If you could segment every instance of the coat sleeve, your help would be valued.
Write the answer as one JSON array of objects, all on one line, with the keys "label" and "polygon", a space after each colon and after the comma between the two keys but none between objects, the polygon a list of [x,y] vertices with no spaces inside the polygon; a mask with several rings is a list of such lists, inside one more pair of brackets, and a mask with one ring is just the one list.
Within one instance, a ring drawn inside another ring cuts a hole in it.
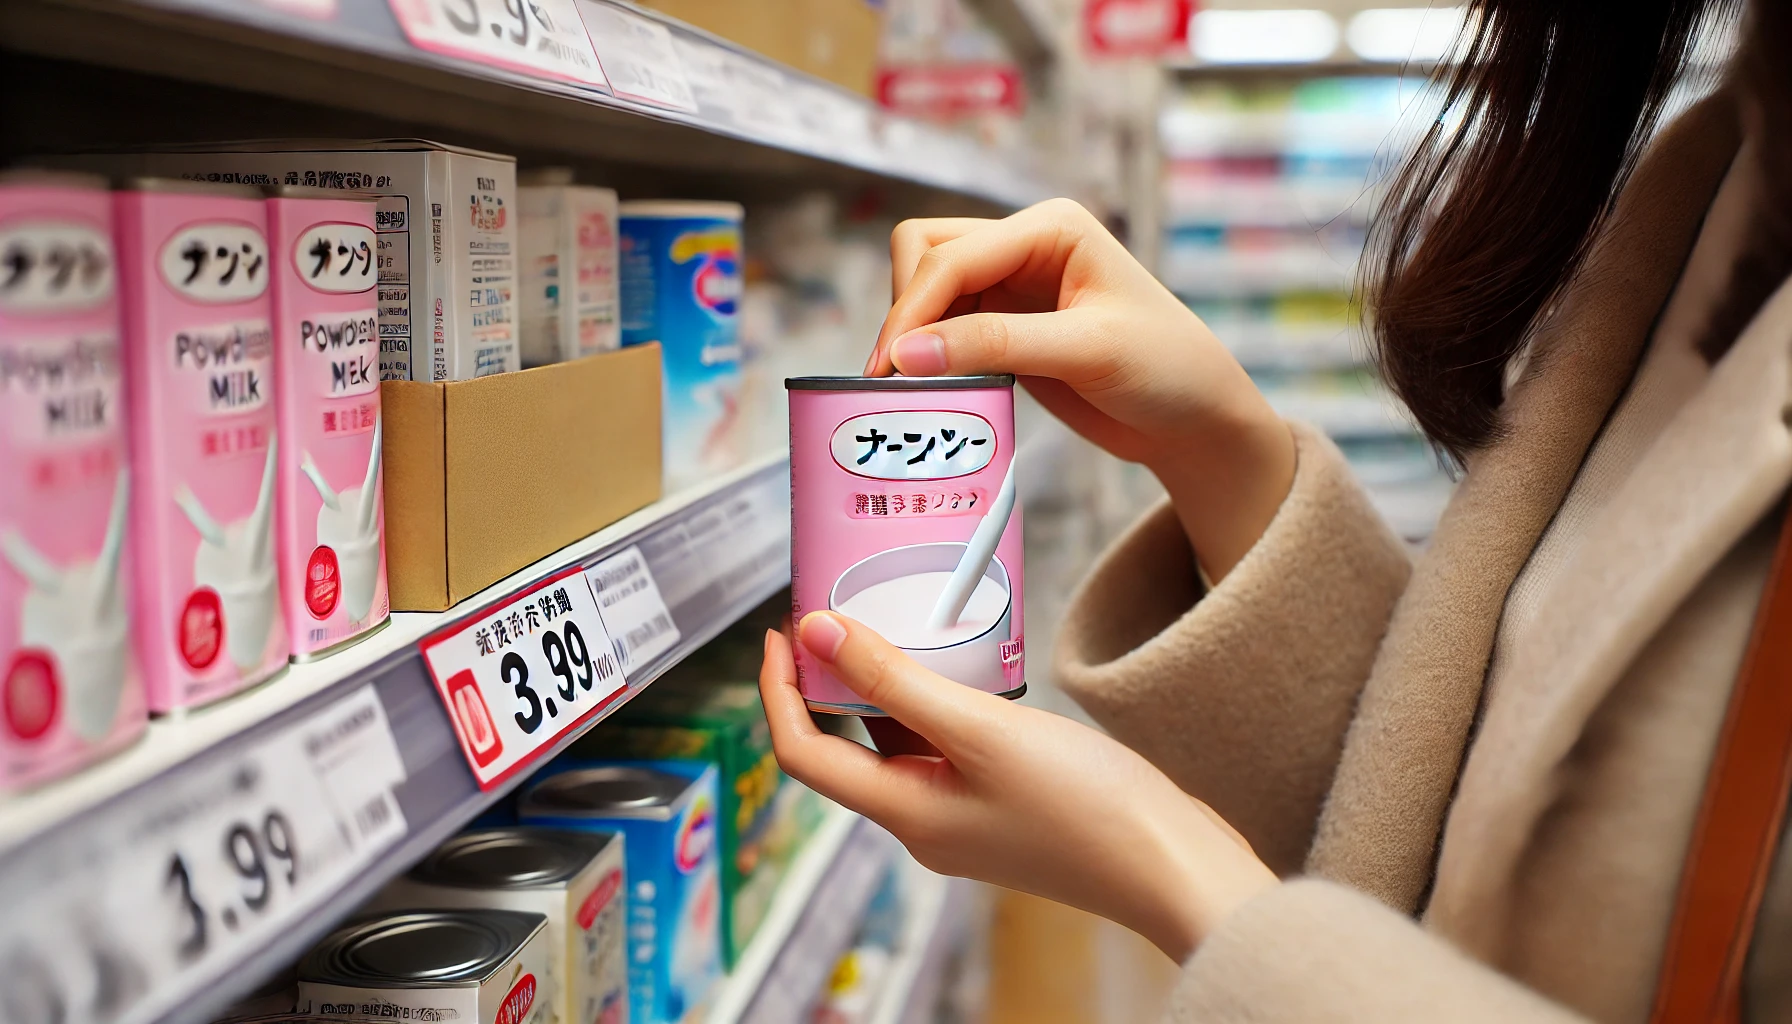
[{"label": "coat sleeve", "polygon": [[1412,563],[1406,547],[1379,518],[1333,443],[1312,428],[1292,423],[1298,462],[1291,491],[1259,542],[1211,592],[1204,592],[1186,536],[1167,502],[1148,514],[1106,552],[1070,602],[1055,654],[1055,678],[1104,728],[1157,765],[1186,791],[1205,801],[1243,833],[1266,863],[1284,875],[1300,869],[1342,749],[1344,732]]},{"label": "coat sleeve", "polygon": [[1170,1024],[1231,1024],[1235,1022],[1303,1024],[1397,1024],[1446,1021],[1468,1024],[1587,1024],[1587,1019],[1475,961],[1375,899],[1333,882],[1305,879],[1280,885],[1238,908],[1185,964],[1166,1015]]}]

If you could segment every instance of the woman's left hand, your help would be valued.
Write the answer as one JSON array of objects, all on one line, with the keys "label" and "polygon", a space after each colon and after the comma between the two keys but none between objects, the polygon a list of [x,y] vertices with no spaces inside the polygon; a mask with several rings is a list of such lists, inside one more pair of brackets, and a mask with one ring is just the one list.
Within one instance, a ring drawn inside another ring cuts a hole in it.
[{"label": "woman's left hand", "polygon": [[948,680],[922,667],[864,625],[829,611],[807,615],[798,626],[800,642],[850,688],[931,743],[944,756],[882,755],[850,740],[824,733],[815,725],[797,688],[790,640],[768,631],[760,685],[779,763],[790,776],[886,827],[928,868],[1028,892],[1093,912],[1139,932],[1178,962],[1186,958],[1229,912],[1278,880],[1233,829],[1132,750],[1091,728]]}]

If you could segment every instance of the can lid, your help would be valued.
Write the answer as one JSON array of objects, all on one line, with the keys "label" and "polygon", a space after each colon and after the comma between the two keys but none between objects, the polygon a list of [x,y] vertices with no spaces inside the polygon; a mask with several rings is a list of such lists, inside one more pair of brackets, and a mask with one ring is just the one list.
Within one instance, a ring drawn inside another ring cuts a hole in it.
[{"label": "can lid", "polygon": [[542,914],[506,910],[474,909],[409,911],[360,919],[332,933],[303,958],[297,972],[299,981],[347,986],[416,988],[481,983],[506,964],[547,922]]},{"label": "can lid", "polygon": [[847,391],[890,391],[957,390],[1012,388],[1016,378],[1010,374],[991,374],[993,375],[908,377],[902,376],[873,377],[853,376],[808,376],[785,378],[786,390]]},{"label": "can lid", "polygon": [[492,828],[467,831],[447,841],[409,871],[409,877],[416,882],[459,888],[491,888],[520,889],[564,883],[574,878],[614,841],[611,834],[530,828]]},{"label": "can lid", "polygon": [[662,819],[671,817],[671,807],[692,787],[692,779],[648,768],[631,766],[606,766],[573,770],[553,775],[528,791],[519,805],[519,813],[525,817],[621,817]]},{"label": "can lid", "polygon": [[271,198],[318,199],[371,203],[377,203],[381,196],[375,193],[356,190],[336,189],[316,186],[274,185],[262,187],[263,194]]},{"label": "can lid", "polygon": [[0,186],[60,188],[74,190],[105,191],[110,187],[105,175],[75,171],[55,170],[29,167],[0,170]]},{"label": "can lid", "polygon": [[263,190],[253,185],[198,181],[176,178],[154,177],[131,177],[123,183],[122,189],[126,191],[200,195],[260,200],[264,198]]},{"label": "can lid", "polygon": [[632,200],[619,203],[618,211],[620,217],[653,218],[709,218],[739,221],[744,219],[744,206],[740,203],[725,201],[683,200]]}]

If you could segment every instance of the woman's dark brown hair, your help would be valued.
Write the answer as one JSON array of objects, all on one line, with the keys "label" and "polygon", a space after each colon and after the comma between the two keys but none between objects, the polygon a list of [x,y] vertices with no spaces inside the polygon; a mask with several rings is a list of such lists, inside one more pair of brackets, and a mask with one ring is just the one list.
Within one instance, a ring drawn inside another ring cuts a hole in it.
[{"label": "woman's dark brown hair", "polygon": [[1382,375],[1433,442],[1458,460],[1498,436],[1506,370],[1531,328],[1580,263],[1639,149],[1651,133],[1702,24],[1732,7],[1730,0],[1472,0],[1457,56],[1436,78],[1445,114],[1432,123],[1391,183],[1366,256],[1372,344]]}]

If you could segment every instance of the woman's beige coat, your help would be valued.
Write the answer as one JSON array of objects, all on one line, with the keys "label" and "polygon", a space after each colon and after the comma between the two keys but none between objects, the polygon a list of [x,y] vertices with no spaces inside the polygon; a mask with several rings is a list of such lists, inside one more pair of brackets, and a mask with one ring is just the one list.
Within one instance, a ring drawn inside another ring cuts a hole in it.
[{"label": "woman's beige coat", "polygon": [[[1735,107],[1720,94],[1663,132],[1633,177],[1590,260],[1530,346],[1529,368],[1507,397],[1505,436],[1474,457],[1427,550],[1415,560],[1379,520],[1329,441],[1296,424],[1299,464],[1291,493],[1257,546],[1212,591],[1204,593],[1185,537],[1168,507],[1152,512],[1109,552],[1076,597],[1057,651],[1059,680],[1098,721],[1231,821],[1288,883],[1239,909],[1186,963],[1170,1012],[1179,1021],[1646,1021],[1702,783],[1766,573],[1792,468],[1792,286],[1780,289],[1715,366],[1697,357],[1693,343],[1729,282],[1756,190]],[[1792,1021],[1792,844],[1785,844],[1756,935],[1747,991],[1753,1021]],[[1650,345],[1684,355],[1666,379],[1685,392],[1663,421],[1601,438]],[[1520,645],[1501,644],[1498,692],[1483,692],[1514,580],[1536,583]],[[1595,444],[1635,448],[1593,480]],[[1538,545],[1550,529],[1574,525],[1573,545]]]}]

